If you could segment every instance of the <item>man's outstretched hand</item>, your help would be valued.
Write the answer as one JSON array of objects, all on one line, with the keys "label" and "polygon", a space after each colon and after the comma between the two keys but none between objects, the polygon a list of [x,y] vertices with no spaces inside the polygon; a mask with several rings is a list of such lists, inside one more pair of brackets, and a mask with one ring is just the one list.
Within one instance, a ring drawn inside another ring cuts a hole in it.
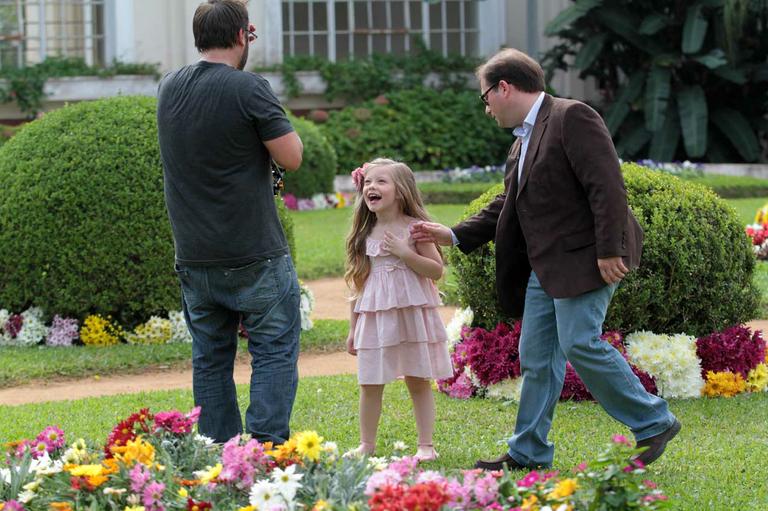
[{"label": "man's outstretched hand", "polygon": [[447,227],[438,223],[421,221],[413,224],[410,228],[410,233],[413,240],[417,242],[430,242],[442,245],[449,246],[453,244],[453,240],[451,230]]}]

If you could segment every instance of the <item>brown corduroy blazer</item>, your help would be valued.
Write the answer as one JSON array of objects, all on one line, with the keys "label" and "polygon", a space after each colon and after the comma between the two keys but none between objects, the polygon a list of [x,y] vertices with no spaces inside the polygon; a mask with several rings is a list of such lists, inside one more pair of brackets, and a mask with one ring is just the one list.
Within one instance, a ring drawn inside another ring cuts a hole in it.
[{"label": "brown corduroy blazer", "polygon": [[553,298],[574,297],[605,285],[597,265],[597,258],[622,256],[627,267],[633,269],[639,265],[642,248],[643,231],[628,207],[626,192],[617,154],[603,120],[592,108],[578,101],[556,98],[546,95],[540,108],[528,146],[520,183],[517,178],[521,141],[517,140],[511,147],[506,164],[505,191],[499,195],[480,213],[453,227],[463,253],[468,253],[489,241],[496,242],[496,284],[499,302],[503,310],[512,317],[521,317],[528,279],[532,267],[546,293]]}]

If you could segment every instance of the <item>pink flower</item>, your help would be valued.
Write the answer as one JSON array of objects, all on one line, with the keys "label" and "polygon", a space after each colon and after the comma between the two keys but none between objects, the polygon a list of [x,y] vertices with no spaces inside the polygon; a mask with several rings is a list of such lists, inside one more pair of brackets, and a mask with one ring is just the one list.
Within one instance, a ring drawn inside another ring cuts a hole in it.
[{"label": "pink flower", "polygon": [[165,484],[156,481],[153,481],[144,488],[143,497],[143,502],[144,506],[149,507],[157,511],[161,511],[163,508],[161,500],[165,489]]},{"label": "pink flower", "polygon": [[375,473],[370,476],[366,485],[365,494],[371,496],[375,494],[377,490],[381,489],[388,486],[392,487],[396,487],[400,485],[402,478],[399,473],[391,469],[388,468]]},{"label": "pink flower", "polygon": [[468,399],[474,394],[474,387],[471,381],[467,375],[462,373],[450,387],[448,393],[450,397],[461,399]]},{"label": "pink flower", "polygon": [[236,485],[241,488],[250,487],[253,483],[258,469],[266,469],[268,463],[268,459],[264,453],[263,445],[259,443],[256,439],[252,439],[241,446],[241,436],[237,435],[228,441],[224,446],[222,452],[222,470],[219,476],[220,481]]},{"label": "pink flower", "polygon": [[63,318],[59,315],[55,315],[52,321],[51,328],[46,338],[46,344],[49,346],[71,346],[74,339],[78,338],[78,331],[79,331],[77,319]]},{"label": "pink flower", "polygon": [[446,488],[446,492],[451,499],[448,504],[451,509],[463,509],[461,510],[471,509],[472,505],[471,498],[471,488],[461,484],[454,480],[448,482]]},{"label": "pink flower", "polygon": [[580,464],[576,466],[574,470],[577,472],[582,472],[586,471],[588,467],[586,463],[585,462],[581,462]]},{"label": "pink flower", "polygon": [[654,482],[650,480],[643,480],[643,485],[647,488],[651,489],[655,489],[657,488],[657,484]]},{"label": "pink flower", "polygon": [[59,428],[55,426],[48,426],[38,435],[37,439],[46,443],[49,447],[48,452],[52,452],[63,447],[65,444],[64,432]]},{"label": "pink flower", "polygon": [[477,480],[474,490],[476,499],[478,503],[484,506],[489,504],[496,499],[498,492],[498,482],[494,476],[488,473],[487,475]]},{"label": "pink flower", "polygon": [[617,444],[622,444],[626,445],[630,447],[632,446],[632,443],[623,435],[617,434],[612,436],[612,441]]},{"label": "pink flower", "polygon": [[293,194],[289,193],[285,193],[283,196],[283,200],[284,204],[288,209],[293,210],[298,210],[298,203],[297,199]]},{"label": "pink flower", "polygon": [[365,172],[364,174],[365,169],[370,165],[366,161],[362,166],[357,168],[351,172],[351,176],[355,187],[358,192],[362,192],[365,176]]},{"label": "pink flower", "polygon": [[154,418],[154,427],[156,431],[161,429],[174,434],[186,434],[191,433],[193,427],[199,415],[199,408],[194,420],[190,419],[191,414],[183,415],[178,411],[158,412]]},{"label": "pink flower", "polygon": [[15,500],[11,500],[6,502],[5,501],[5,506],[2,511],[24,511],[25,509],[22,504]]},{"label": "pink flower", "polygon": [[148,468],[140,463],[136,463],[129,473],[131,484],[131,490],[135,493],[140,493],[145,487],[151,478],[151,474]]},{"label": "pink flower", "polygon": [[536,483],[541,480],[540,474],[536,471],[532,471],[521,479],[516,482],[518,487],[528,488],[532,486]]},{"label": "pink flower", "polygon": [[402,479],[415,471],[418,465],[418,460],[414,457],[407,456],[389,464],[388,469],[392,470],[398,473]]}]

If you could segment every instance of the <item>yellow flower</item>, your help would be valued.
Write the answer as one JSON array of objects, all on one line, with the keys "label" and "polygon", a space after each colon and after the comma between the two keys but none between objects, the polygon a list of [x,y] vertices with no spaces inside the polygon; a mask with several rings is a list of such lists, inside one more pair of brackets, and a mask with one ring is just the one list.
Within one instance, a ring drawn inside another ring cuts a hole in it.
[{"label": "yellow flower", "polygon": [[296,437],[296,449],[300,455],[314,461],[318,461],[321,450],[321,443],[323,439],[314,431],[303,431],[305,432],[298,433]]},{"label": "yellow flower", "polygon": [[144,464],[146,466],[150,466],[154,463],[155,451],[154,446],[144,441],[140,436],[133,440],[129,440],[125,446],[114,446],[111,448],[115,458],[119,461],[130,467],[137,462]]},{"label": "yellow flower", "polygon": [[188,491],[184,488],[180,488],[178,491],[178,495],[183,498],[185,498],[189,496]]},{"label": "yellow flower", "polygon": [[574,493],[577,487],[577,481],[571,478],[567,478],[558,482],[555,487],[554,490],[547,495],[547,499],[556,500],[562,499],[571,495]]},{"label": "yellow flower", "polygon": [[72,508],[69,502],[51,502],[49,505],[49,511],[72,511]]},{"label": "yellow flower", "polygon": [[311,511],[327,511],[331,509],[330,505],[324,500],[318,500],[313,507]]},{"label": "yellow flower", "polygon": [[112,325],[109,315],[106,319],[99,315],[89,315],[84,321],[83,326],[80,331],[80,339],[85,345],[100,346],[104,346],[118,344],[123,333],[119,326]]},{"label": "yellow flower", "polygon": [[208,484],[217,477],[221,472],[223,467],[221,463],[217,463],[214,467],[208,467],[206,471],[201,471],[199,474],[200,484]]},{"label": "yellow flower", "polygon": [[249,506],[239,508],[238,511],[258,511],[258,509],[257,507],[253,505],[249,505]]},{"label": "yellow flower", "polygon": [[758,392],[764,390],[768,387],[768,364],[762,362],[749,372],[746,384],[747,390],[754,392]]},{"label": "yellow flower", "polygon": [[521,505],[521,509],[525,511],[531,511],[538,510],[539,506],[537,505],[538,499],[536,495],[531,495],[525,499]]},{"label": "yellow flower", "polygon": [[731,397],[746,390],[746,383],[740,373],[735,374],[729,371],[719,372],[708,371],[706,377],[706,384],[702,390],[702,394],[708,397],[715,397],[720,396],[727,397]]},{"label": "yellow flower", "polygon": [[75,477],[92,477],[101,476],[103,472],[103,466],[99,464],[95,464],[91,465],[78,465],[70,467],[69,468],[65,467],[65,470]]},{"label": "yellow flower", "polygon": [[145,510],[144,506],[126,506],[124,510],[125,511],[145,511]]}]

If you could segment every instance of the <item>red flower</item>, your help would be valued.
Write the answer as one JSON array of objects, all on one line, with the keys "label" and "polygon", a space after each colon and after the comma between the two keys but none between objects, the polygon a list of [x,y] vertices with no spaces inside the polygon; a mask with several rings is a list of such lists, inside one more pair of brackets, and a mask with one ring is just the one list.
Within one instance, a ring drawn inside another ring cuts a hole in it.
[{"label": "red flower", "polygon": [[733,373],[739,373],[743,378],[747,378],[749,371],[765,360],[766,343],[761,334],[761,330],[755,330],[754,335],[748,327],[741,325],[737,325],[701,338],[696,341],[697,356],[701,359],[702,375],[706,380],[707,371],[720,372],[729,371]]},{"label": "red flower", "polygon": [[401,486],[397,486],[385,485],[377,490],[375,494],[369,499],[368,503],[371,511],[402,511],[401,501],[405,491]]},{"label": "red flower", "polygon": [[200,501],[196,502],[192,498],[188,498],[186,510],[189,511],[198,511],[209,510],[213,509],[211,502]]},{"label": "red flower", "polygon": [[118,423],[109,434],[105,448],[105,458],[113,458],[111,446],[124,446],[128,441],[136,438],[138,433],[150,433],[149,421],[154,418],[147,408],[133,414],[126,419]]}]

